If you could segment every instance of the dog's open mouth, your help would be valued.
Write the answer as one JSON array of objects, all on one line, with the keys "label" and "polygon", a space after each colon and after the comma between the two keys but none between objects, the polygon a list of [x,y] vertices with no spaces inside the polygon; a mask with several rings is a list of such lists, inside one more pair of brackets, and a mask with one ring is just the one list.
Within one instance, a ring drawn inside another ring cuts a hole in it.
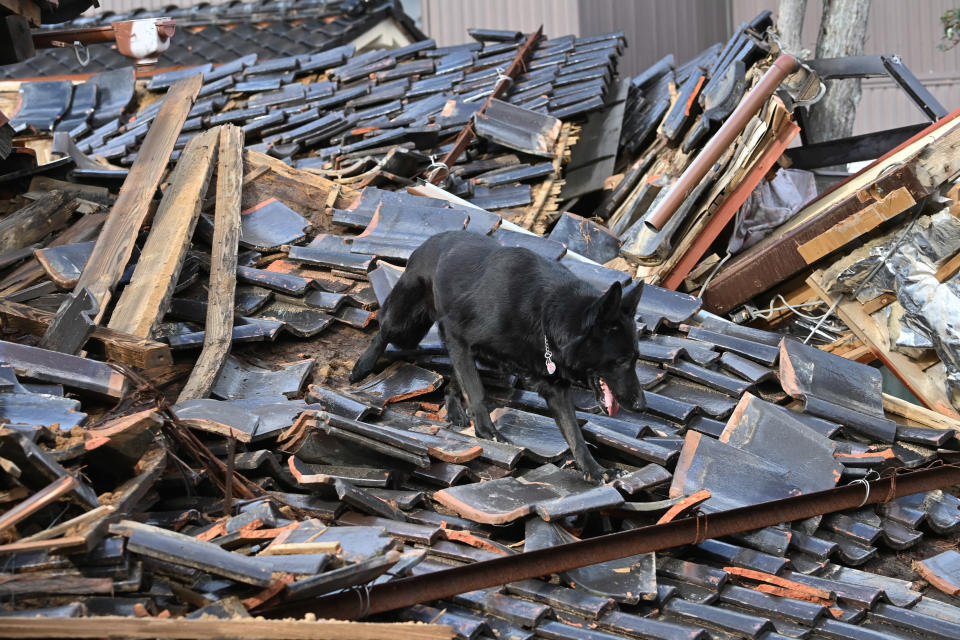
[{"label": "dog's open mouth", "polygon": [[615,416],[619,409],[619,405],[607,383],[600,377],[598,381],[601,393],[598,394],[598,399],[600,402],[602,407],[610,417]]}]

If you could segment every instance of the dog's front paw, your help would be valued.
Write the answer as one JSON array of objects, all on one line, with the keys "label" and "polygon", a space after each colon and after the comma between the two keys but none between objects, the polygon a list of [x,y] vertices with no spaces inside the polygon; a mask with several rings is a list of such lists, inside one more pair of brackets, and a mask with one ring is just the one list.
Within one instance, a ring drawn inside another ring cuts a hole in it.
[{"label": "dog's front paw", "polygon": [[495,426],[486,414],[480,414],[477,418],[472,421],[476,436],[482,438],[495,441],[502,441],[502,440]]},{"label": "dog's front paw", "polygon": [[507,442],[500,434],[496,429],[487,430],[483,430],[475,428],[475,433],[477,437],[489,440],[496,442]]},{"label": "dog's front paw", "polygon": [[622,469],[612,468],[609,469],[605,469],[603,473],[603,481],[606,483],[610,483],[622,477],[628,473]]},{"label": "dog's front paw", "polygon": [[606,475],[610,470],[608,470],[598,464],[594,464],[586,467],[583,470],[584,478],[589,482],[600,484],[609,481]]}]

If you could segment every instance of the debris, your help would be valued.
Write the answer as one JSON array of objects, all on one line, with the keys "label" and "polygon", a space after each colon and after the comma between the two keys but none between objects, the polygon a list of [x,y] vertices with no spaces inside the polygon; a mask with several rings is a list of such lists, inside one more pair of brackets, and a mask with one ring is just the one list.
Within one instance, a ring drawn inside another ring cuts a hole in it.
[{"label": "debris", "polygon": [[[732,223],[751,241],[762,225],[745,205],[791,157],[805,166],[844,150],[790,143],[804,124],[800,108],[844,62],[799,61],[779,51],[767,11],[688,62],[665,57],[634,79],[619,76],[622,32],[585,37],[475,29],[471,43],[441,47],[417,32],[392,3],[321,3],[307,0],[290,7],[240,5],[184,13],[185,40],[217,33],[224,43],[199,66],[174,67],[139,81],[129,66],[72,82],[10,84],[24,99],[13,121],[20,139],[52,140],[53,156],[0,167],[0,320],[0,488],[4,607],[0,635],[175,637],[549,637],[553,638],[868,637],[881,625],[910,636],[955,637],[960,616],[947,548],[960,530],[960,501],[946,488],[957,483],[956,345],[949,320],[959,245],[950,183],[955,114],[882,140],[905,141],[880,161],[787,215],[785,226],[732,259],[723,257]],[[391,344],[370,380],[350,386],[346,377],[410,255],[436,232],[464,229],[557,262],[603,291],[615,282],[639,296],[635,368],[645,401],[607,416],[591,389],[572,384],[577,426],[611,481],[598,485],[583,479],[547,405],[521,374],[480,358],[480,374],[501,442],[475,436],[437,322],[417,344]],[[887,396],[874,353],[928,408]],[[763,290],[779,296],[766,312],[760,302],[736,308]],[[928,558],[912,570],[896,555],[905,550]],[[298,30],[311,36],[282,38],[274,51],[266,35]],[[382,623],[342,623],[315,619],[374,616]],[[362,32],[393,19],[393,36]],[[884,64],[910,85],[904,66],[889,57]],[[945,592],[932,599],[918,576]]]}]

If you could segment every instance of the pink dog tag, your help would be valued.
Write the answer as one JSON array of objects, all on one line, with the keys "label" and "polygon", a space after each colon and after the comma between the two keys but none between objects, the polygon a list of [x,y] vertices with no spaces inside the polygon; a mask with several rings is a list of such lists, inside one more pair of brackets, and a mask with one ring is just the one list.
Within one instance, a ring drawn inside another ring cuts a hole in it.
[{"label": "pink dog tag", "polygon": [[552,359],[552,353],[550,349],[547,337],[544,334],[544,348],[545,346],[544,356],[546,369],[549,375],[553,375],[556,371],[556,366]]}]

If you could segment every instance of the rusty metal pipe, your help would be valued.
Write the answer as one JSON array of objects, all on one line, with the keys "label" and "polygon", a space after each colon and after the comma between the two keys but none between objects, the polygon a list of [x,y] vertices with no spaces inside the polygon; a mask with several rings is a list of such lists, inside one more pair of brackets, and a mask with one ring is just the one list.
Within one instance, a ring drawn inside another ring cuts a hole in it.
[{"label": "rusty metal pipe", "polygon": [[[512,86],[514,78],[523,70],[533,51],[542,36],[543,26],[541,25],[536,32],[530,34],[517,51],[512,62],[496,83],[494,89],[485,101],[478,113],[484,113],[492,100],[501,96]],[[472,120],[461,131],[450,150],[436,168],[431,169],[425,180],[434,185],[438,185],[447,177],[450,169],[465,150],[475,135]]]},{"label": "rusty metal pipe", "polygon": [[404,578],[366,588],[344,590],[309,602],[296,602],[278,606],[260,613],[269,617],[298,616],[313,612],[320,618],[352,619],[520,580],[533,578],[642,553],[658,551],[782,523],[888,501],[898,497],[946,487],[960,482],[960,466],[941,466],[872,481],[868,493],[862,484],[846,485],[827,490],[758,504],[597,537],[554,547],[513,555],[413,577]]},{"label": "rusty metal pipe", "polygon": [[743,131],[750,119],[760,110],[767,99],[776,89],[785,77],[795,72],[800,67],[796,57],[782,53],[749,94],[746,96],[678,179],[658,206],[645,221],[645,225],[658,232],[671,218],[696,186],[701,182],[715,162]]}]

